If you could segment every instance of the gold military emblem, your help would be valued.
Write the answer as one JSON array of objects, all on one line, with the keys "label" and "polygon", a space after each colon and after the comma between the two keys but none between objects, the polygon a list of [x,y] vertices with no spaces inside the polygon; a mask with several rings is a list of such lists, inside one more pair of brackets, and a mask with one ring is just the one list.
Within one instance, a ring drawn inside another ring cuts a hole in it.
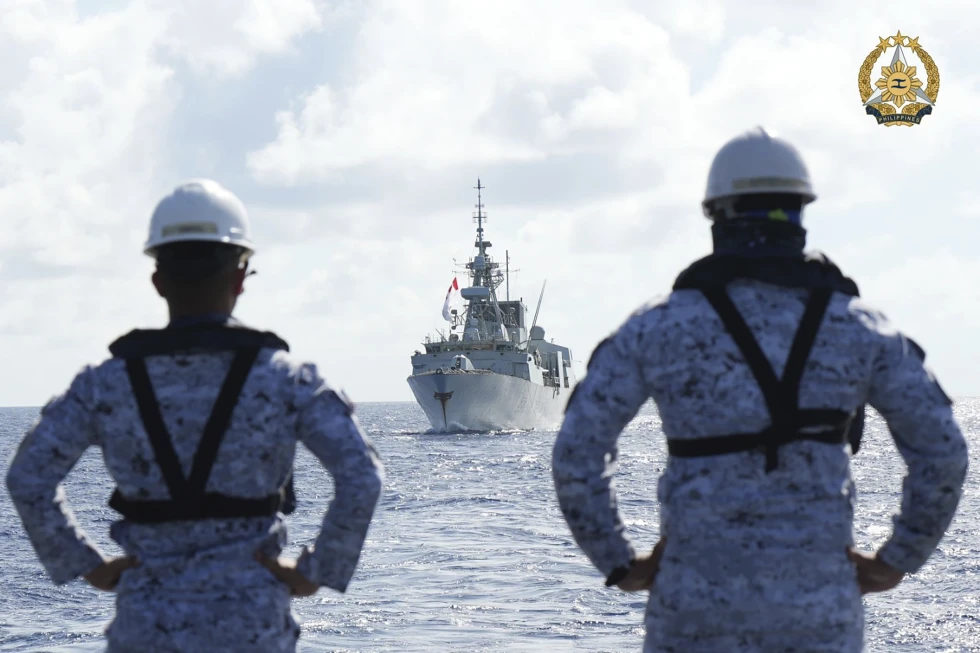
[{"label": "gold military emblem", "polygon": [[[887,126],[901,125],[908,126],[918,125],[924,116],[931,114],[935,105],[940,83],[939,71],[931,56],[919,45],[918,39],[902,35],[899,29],[896,35],[885,38],[879,37],[879,45],[870,52],[860,69],[858,77],[859,92],[867,114],[874,116],[878,123]],[[894,49],[889,65],[881,65],[877,80],[873,70],[889,49]],[[920,66],[926,77],[924,81],[920,77]],[[910,64],[907,57],[913,57],[913,62],[919,65]]]}]

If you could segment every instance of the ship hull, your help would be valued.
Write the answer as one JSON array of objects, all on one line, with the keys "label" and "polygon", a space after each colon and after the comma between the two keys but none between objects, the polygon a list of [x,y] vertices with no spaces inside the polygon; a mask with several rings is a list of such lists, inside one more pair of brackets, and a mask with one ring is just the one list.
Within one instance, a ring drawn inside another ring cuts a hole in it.
[{"label": "ship hull", "polygon": [[495,373],[469,373],[429,373],[410,376],[407,380],[418,403],[425,413],[433,429],[442,432],[548,429],[559,428],[567,400],[571,392],[570,388],[557,389],[536,384],[521,378]]}]

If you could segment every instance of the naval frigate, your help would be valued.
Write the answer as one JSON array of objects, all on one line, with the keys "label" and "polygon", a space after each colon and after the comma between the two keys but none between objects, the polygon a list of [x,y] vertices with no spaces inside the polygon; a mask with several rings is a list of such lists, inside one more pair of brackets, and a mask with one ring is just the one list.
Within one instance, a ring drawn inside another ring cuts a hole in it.
[{"label": "naval frigate", "polygon": [[[566,403],[576,383],[572,354],[569,348],[545,340],[545,331],[537,322],[546,283],[542,288],[530,327],[526,325],[527,308],[521,299],[511,301],[509,294],[509,253],[505,273],[486,251],[492,246],[484,237],[484,225],[487,219],[482,200],[483,186],[478,178],[476,210],[472,220],[476,223],[476,254],[464,265],[471,285],[460,289],[456,277],[450,287],[443,309],[443,318],[452,323],[447,334],[424,337],[424,351],[416,350],[411,358],[412,373],[406,380],[434,430],[443,432],[547,429],[559,427]],[[505,301],[497,300],[497,288],[507,282]]]}]

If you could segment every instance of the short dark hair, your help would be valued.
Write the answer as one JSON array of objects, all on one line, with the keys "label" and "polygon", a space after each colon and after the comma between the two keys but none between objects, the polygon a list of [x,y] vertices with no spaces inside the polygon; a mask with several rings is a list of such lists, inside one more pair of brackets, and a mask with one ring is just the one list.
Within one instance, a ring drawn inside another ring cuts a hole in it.
[{"label": "short dark hair", "polygon": [[188,241],[167,244],[159,247],[156,253],[157,269],[170,280],[179,283],[195,283],[207,280],[215,276],[220,272],[231,267],[238,267],[245,250],[240,247],[218,242],[200,241]]}]

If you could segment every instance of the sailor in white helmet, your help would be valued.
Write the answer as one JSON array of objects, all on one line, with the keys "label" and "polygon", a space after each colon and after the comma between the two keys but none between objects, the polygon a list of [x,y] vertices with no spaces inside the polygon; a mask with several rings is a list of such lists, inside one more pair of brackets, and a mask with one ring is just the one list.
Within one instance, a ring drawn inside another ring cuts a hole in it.
[{"label": "sailor in white helmet", "polygon": [[[294,652],[301,631],[290,610],[291,596],[309,596],[324,586],[344,593],[354,573],[382,486],[383,468],[372,445],[361,430],[344,395],[327,384],[314,364],[295,360],[279,336],[245,327],[232,316],[254,250],[245,208],[236,196],[212,180],[196,179],[180,185],[155,207],[145,252],[157,260],[152,282],[169,307],[170,323],[165,329],[135,330],[112,343],[108,361],[82,369],[65,393],[50,400],[20,446],[7,474],[7,486],[40,562],[57,586],[81,576],[98,589],[116,593],[116,615],[107,629],[108,651]],[[287,539],[281,512],[289,512],[288,490],[296,443],[302,442],[333,476],[336,490],[313,548],[305,548],[297,561],[278,557]],[[111,526],[111,536],[127,555],[107,559],[76,524],[60,483],[88,447],[99,447],[116,488],[108,505],[123,516]]]},{"label": "sailor in white helmet", "polygon": [[[594,350],[585,375],[571,398],[553,452],[553,475],[560,507],[576,541],[610,585],[629,592],[649,590],[644,652],[784,652],[858,653],[863,645],[863,593],[889,590],[923,566],[943,536],[958,506],[967,469],[967,448],[950,401],[924,363],[925,352],[859,296],[856,285],[824,256],[804,253],[803,207],[815,199],[806,167],[794,146],[758,127],[730,141],[715,155],[702,208],[712,223],[714,253],[694,263],[678,277],[671,293],[640,308]],[[866,403],[881,413],[909,470],[891,536],[874,555],[853,549],[853,486],[848,456],[858,450]],[[669,454],[659,485],[660,539],[651,553],[637,553],[623,527],[613,484],[620,434],[650,397],[657,405]]]}]

